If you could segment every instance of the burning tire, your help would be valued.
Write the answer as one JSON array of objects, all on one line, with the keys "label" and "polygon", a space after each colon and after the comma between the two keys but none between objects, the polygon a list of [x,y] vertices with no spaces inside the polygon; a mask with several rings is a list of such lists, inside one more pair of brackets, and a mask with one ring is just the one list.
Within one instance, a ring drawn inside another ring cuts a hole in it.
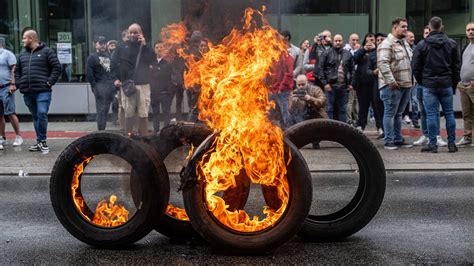
[{"label": "burning tire", "polygon": [[346,206],[333,213],[322,215],[309,215],[302,229],[299,233],[301,237],[313,239],[339,239],[352,235],[367,225],[376,214],[383,200],[386,183],[386,178],[384,164],[379,152],[373,144],[364,134],[347,124],[332,120],[315,119],[302,122],[290,128],[285,132],[285,136],[290,140],[299,148],[318,141],[332,141],[341,144],[352,154],[356,161],[359,169],[359,185],[354,196]]},{"label": "burning tire", "polygon": [[[180,122],[180,123],[168,126],[161,130],[159,136],[144,140],[148,146],[156,151],[163,160],[175,150],[186,145],[191,145],[195,147],[199,146],[212,132],[210,128],[203,124],[197,123]],[[170,202],[164,214],[154,225],[155,230],[168,237],[173,238],[189,238],[198,235],[192,226],[184,209],[175,208]],[[234,189],[231,189],[224,194],[226,200],[232,209],[238,209],[245,206],[250,188],[250,180],[246,179],[242,179],[238,186]],[[134,176],[136,175],[132,173],[132,182],[136,182]],[[132,192],[133,195],[137,194]]]},{"label": "burning tire", "polygon": [[188,163],[182,176],[184,184],[183,192],[184,202],[187,211],[192,225],[200,235],[212,245],[222,250],[245,254],[256,254],[269,251],[281,245],[291,238],[300,230],[309,211],[311,203],[312,195],[311,177],[306,164],[301,154],[293,144],[285,140],[285,162],[287,162],[291,153],[291,160],[287,167],[288,201],[286,206],[276,222],[258,231],[240,231],[223,224],[212,212],[209,208],[205,198],[205,191],[206,185],[203,178],[198,178],[198,165],[206,153],[213,150],[213,141],[216,135],[211,135],[196,150],[193,156]]},{"label": "burning tire", "polygon": [[[105,132],[97,132],[78,139],[69,145],[59,156],[53,168],[50,183],[50,194],[53,207],[57,217],[64,227],[76,238],[90,245],[106,248],[114,248],[131,244],[142,238],[153,229],[153,224],[164,211],[169,197],[169,181],[166,170],[158,156],[148,149],[130,139],[117,134]],[[82,171],[95,155],[108,154],[121,158],[127,162],[138,175],[143,189],[136,212],[128,221],[107,227],[94,224],[95,214],[91,211],[82,197],[81,188]]]}]

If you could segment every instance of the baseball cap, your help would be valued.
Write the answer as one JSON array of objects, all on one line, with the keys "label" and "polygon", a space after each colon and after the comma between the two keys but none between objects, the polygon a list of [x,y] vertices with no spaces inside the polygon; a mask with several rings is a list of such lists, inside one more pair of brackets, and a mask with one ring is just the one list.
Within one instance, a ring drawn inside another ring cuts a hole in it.
[{"label": "baseball cap", "polygon": [[94,39],[94,43],[98,43],[96,42],[103,43],[107,43],[107,41],[105,37],[103,36],[98,36]]}]

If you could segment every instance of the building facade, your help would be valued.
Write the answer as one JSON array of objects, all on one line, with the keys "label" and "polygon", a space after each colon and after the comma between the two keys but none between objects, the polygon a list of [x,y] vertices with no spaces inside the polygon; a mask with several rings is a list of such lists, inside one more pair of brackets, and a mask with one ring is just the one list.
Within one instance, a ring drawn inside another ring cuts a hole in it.
[{"label": "building facade", "polygon": [[[459,48],[467,43],[464,32],[466,23],[474,20],[473,8],[474,0],[311,0],[244,0],[234,1],[212,0],[139,0],[135,1],[123,0],[0,0],[0,37],[6,38],[6,47],[18,54],[21,50],[21,30],[29,25],[38,30],[40,39],[56,50],[63,66],[60,82],[55,86],[51,113],[62,114],[84,114],[95,113],[94,98],[85,79],[85,61],[88,55],[94,51],[93,38],[101,34],[108,39],[120,40],[122,31],[135,22],[141,24],[146,38],[151,42],[159,38],[160,29],[168,24],[185,21],[189,28],[202,31],[213,41],[219,40],[235,25],[239,24],[244,8],[251,7],[260,9],[264,4],[267,8],[268,21],[277,29],[291,31],[293,38],[292,42],[297,45],[301,41],[307,39],[311,41],[315,35],[325,29],[331,30],[333,34],[340,33],[346,38],[352,33],[358,33],[361,38],[368,32],[389,32],[392,20],[397,17],[407,17],[410,29],[420,40],[423,29],[429,18],[436,15],[443,18],[446,33],[458,42]],[[28,113],[21,98],[17,96],[18,113]]]}]

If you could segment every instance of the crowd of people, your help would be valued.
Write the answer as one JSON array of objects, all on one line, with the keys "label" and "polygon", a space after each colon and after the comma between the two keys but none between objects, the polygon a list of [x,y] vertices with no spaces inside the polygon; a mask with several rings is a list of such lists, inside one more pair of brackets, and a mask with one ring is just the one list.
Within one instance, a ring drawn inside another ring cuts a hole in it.
[{"label": "crowd of people", "polygon": [[[288,52],[283,53],[281,59],[273,64],[265,81],[269,88],[269,99],[275,101],[276,108],[270,112],[269,117],[283,129],[302,121],[315,118],[335,119],[352,125],[363,132],[370,121],[374,121],[379,139],[383,139],[385,149],[392,150],[404,147],[424,146],[421,151],[436,153],[439,146],[447,146],[450,152],[457,152],[457,146],[471,144],[474,88],[474,23],[467,23],[466,34],[469,42],[459,55],[456,43],[443,32],[442,18],[433,17],[425,28],[422,39],[415,45],[415,35],[409,31],[406,18],[398,18],[393,21],[390,33],[366,33],[361,43],[357,34],[351,34],[346,45],[342,34],[332,35],[331,31],[325,30],[315,36],[312,43],[308,40],[301,41],[299,47],[293,44],[290,31],[280,33],[288,46]],[[122,130],[128,134],[149,135],[149,107],[152,111],[153,133],[159,133],[161,119],[167,126],[172,119],[171,104],[175,98],[177,116],[182,115],[184,94],[186,90],[189,110],[188,120],[197,121],[198,114],[197,103],[199,87],[184,89],[185,60],[178,56],[177,49],[158,40],[152,44],[145,38],[140,25],[134,23],[122,32],[122,41],[108,40],[101,35],[94,39],[95,51],[86,60],[86,74],[96,101],[98,131],[106,129],[109,112],[111,107]],[[6,142],[5,135],[5,116],[10,120],[16,134],[13,146],[21,146],[23,142],[15,109],[15,93],[17,89],[23,94],[25,103],[32,115],[38,142],[28,150],[48,152],[47,137],[48,111],[51,100],[52,86],[57,82],[61,72],[61,66],[54,51],[39,41],[37,32],[30,27],[22,32],[22,40],[25,50],[16,58],[13,53],[3,48],[3,43],[0,38],[0,151]],[[188,40],[185,51],[197,59],[209,50],[208,42],[200,32],[194,31]],[[453,99],[456,87],[460,94],[464,123],[464,136],[456,144]],[[410,124],[416,128],[421,128],[422,136],[413,143],[408,143],[401,134],[402,123]],[[447,143],[440,137],[440,105],[445,119],[448,136]],[[319,143],[313,143],[313,148],[319,148]]]},{"label": "crowd of people", "polygon": [[[447,146],[449,152],[458,152],[457,146],[471,145],[472,141],[472,117],[474,81],[473,53],[474,47],[474,22],[466,24],[466,35],[469,41],[460,55],[456,42],[445,35],[442,19],[434,16],[424,30],[422,39],[416,45],[414,32],[408,31],[408,21],[402,17],[393,20],[391,33],[367,33],[360,44],[358,34],[350,34],[348,43],[344,44],[344,37],[340,34],[332,35],[328,29],[315,36],[313,45],[307,40],[303,40],[298,48],[291,43],[291,34],[287,31],[281,33],[288,43],[288,57],[283,56],[281,61],[275,64],[276,71],[272,71],[271,97],[276,99],[281,128],[286,128],[300,121],[313,118],[327,117],[351,124],[363,132],[368,124],[369,118],[374,120],[379,139],[383,139],[385,149],[392,150],[422,146],[421,152],[438,153],[438,146]],[[464,124],[464,135],[457,143],[455,134],[456,126],[453,107],[453,95],[458,90],[460,94]],[[415,128],[421,128],[421,137],[412,143],[407,142],[401,134],[402,123],[410,124]],[[440,135],[440,110],[446,119],[447,143]],[[299,108],[286,108],[288,101]],[[292,83],[287,81],[292,77],[296,81]],[[307,86],[298,86],[305,82],[309,82]],[[293,90],[293,83],[298,87]],[[318,145],[312,144],[316,149]]]}]

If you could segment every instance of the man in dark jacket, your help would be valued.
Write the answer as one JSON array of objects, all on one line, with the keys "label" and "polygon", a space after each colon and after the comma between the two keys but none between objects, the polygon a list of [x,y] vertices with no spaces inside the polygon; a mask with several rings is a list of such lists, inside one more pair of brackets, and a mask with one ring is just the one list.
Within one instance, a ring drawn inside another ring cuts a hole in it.
[{"label": "man in dark jacket", "polygon": [[[368,57],[367,68],[367,74],[372,75],[373,81],[373,93],[372,104],[374,111],[374,116],[378,133],[377,139],[381,139],[384,138],[383,123],[383,117],[384,109],[383,102],[380,97],[378,82],[378,77],[377,54],[377,50],[375,49],[369,53]],[[381,44],[386,37],[385,33],[376,33],[375,38],[376,48]]]},{"label": "man in dark jacket", "polygon": [[106,126],[107,118],[111,104],[116,94],[116,89],[113,83],[113,79],[111,71],[111,59],[110,55],[107,51],[107,42],[104,36],[99,36],[95,41],[96,52],[87,58],[86,67],[86,75],[95,97],[96,104],[97,122],[98,130],[105,130]]},{"label": "man in dark jacket", "polygon": [[[121,99],[125,114],[125,131],[129,134],[133,134],[134,122],[138,121],[138,133],[142,136],[148,135],[148,112],[150,104],[150,66],[154,57],[152,52],[148,47],[140,25],[133,24],[128,27],[129,35],[128,40],[122,43],[117,47],[115,55],[112,62],[112,71],[115,80],[113,84],[117,87],[121,87],[123,83],[129,80],[134,80],[137,90],[133,95],[127,96],[123,93]],[[140,49],[141,49],[140,57],[138,67],[135,74],[135,67]],[[135,117],[139,118],[136,121]]]},{"label": "man in dark jacket", "polygon": [[319,63],[319,78],[324,87],[327,100],[326,110],[329,118],[334,119],[334,106],[337,105],[338,121],[347,122],[347,115],[346,110],[348,99],[348,93],[352,88],[352,80],[354,73],[354,64],[352,54],[348,51],[342,48],[343,44],[343,39],[342,35],[338,34],[334,36],[333,47],[332,47],[324,51],[321,55]]},{"label": "man in dark jacket", "polygon": [[446,119],[446,127],[448,134],[448,148],[449,152],[456,152],[457,148],[455,142],[455,130],[456,126],[453,109],[453,87],[457,85],[460,77],[460,64],[459,55],[455,41],[447,37],[443,31],[443,26],[441,18],[437,17],[432,17],[429,23],[431,31],[426,39],[418,43],[414,53],[412,64],[413,73],[417,81],[423,88],[423,97],[426,109],[429,140],[429,145],[421,150],[423,152],[437,153],[436,138],[440,130],[437,121],[438,109],[440,103]]},{"label": "man in dark jacket", "polygon": [[49,148],[46,143],[47,136],[48,112],[51,101],[52,86],[57,82],[61,72],[61,66],[55,52],[44,44],[39,42],[37,32],[31,29],[24,32],[22,42],[25,49],[20,55],[15,70],[15,80],[20,91],[24,96],[25,103],[32,115],[38,143],[28,148],[31,151],[40,151],[44,153],[49,152]]},{"label": "man in dark jacket", "polygon": [[160,129],[159,115],[161,106],[161,113],[163,114],[164,126],[169,125],[171,119],[170,114],[171,108],[171,104],[174,94],[174,89],[171,82],[172,65],[165,59],[167,51],[165,46],[160,40],[154,43],[155,59],[152,64],[151,73],[151,104],[153,111],[153,129],[155,133],[158,133]]},{"label": "man in dark jacket", "polygon": [[375,35],[372,33],[368,33],[364,38],[363,42],[362,47],[355,52],[353,57],[354,61],[357,66],[357,70],[355,71],[354,82],[354,88],[357,92],[357,96],[359,105],[359,115],[357,120],[356,125],[359,129],[363,131],[367,125],[367,119],[370,106],[372,102],[374,91],[373,93],[374,86],[373,88],[374,79],[372,73],[368,73],[368,68],[369,54],[376,49],[375,39]]}]

